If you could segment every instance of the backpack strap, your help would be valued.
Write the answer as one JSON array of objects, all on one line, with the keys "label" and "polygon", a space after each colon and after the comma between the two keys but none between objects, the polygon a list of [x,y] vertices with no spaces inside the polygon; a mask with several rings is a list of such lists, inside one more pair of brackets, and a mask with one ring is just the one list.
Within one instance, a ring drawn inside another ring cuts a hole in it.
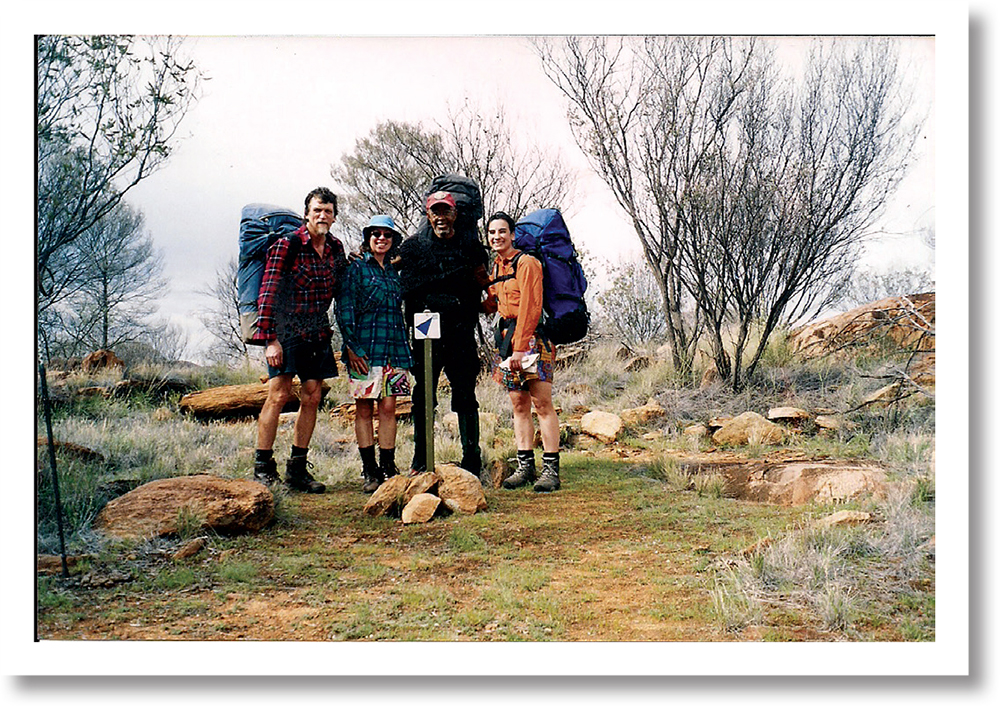
[{"label": "backpack strap", "polygon": [[[500,282],[506,281],[516,277],[517,263],[523,252],[519,251],[514,257],[511,262],[512,266],[512,270],[510,274],[494,277],[496,278],[491,279],[487,286],[491,286]],[[494,265],[494,273],[498,272],[499,259]]]},{"label": "backpack strap", "polygon": [[282,263],[281,278],[279,285],[277,298],[286,301],[290,295],[290,290],[291,286],[288,275],[291,273],[294,262],[301,248],[301,237],[295,233],[282,236],[289,241],[284,262]]}]

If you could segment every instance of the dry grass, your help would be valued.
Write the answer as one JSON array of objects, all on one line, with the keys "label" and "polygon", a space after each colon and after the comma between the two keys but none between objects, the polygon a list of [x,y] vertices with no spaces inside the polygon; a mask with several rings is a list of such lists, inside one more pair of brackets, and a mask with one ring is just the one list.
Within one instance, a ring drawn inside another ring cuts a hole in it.
[{"label": "dry grass", "polygon": [[[529,494],[491,496],[491,513],[425,529],[401,529],[357,515],[359,464],[351,426],[322,413],[311,447],[314,474],[332,488],[323,519],[307,517],[310,504],[278,492],[278,519],[273,529],[259,538],[212,541],[242,554],[240,561],[207,564],[190,575],[143,559],[163,586],[201,587],[210,594],[236,585],[277,591],[297,569],[358,596],[378,595],[374,603],[337,603],[343,611],[317,639],[438,639],[430,628],[444,621],[456,639],[590,639],[573,625],[610,639],[628,639],[628,621],[600,629],[601,614],[615,610],[615,588],[627,577],[635,584],[636,600],[654,601],[656,621],[688,614],[708,632],[663,631],[680,639],[933,639],[934,405],[915,402],[893,410],[861,410],[850,417],[856,427],[833,437],[797,437],[786,444],[812,456],[858,456],[879,461],[901,482],[884,501],[863,504],[878,520],[862,527],[813,530],[808,523],[815,510],[758,509],[724,497],[721,477],[690,475],[664,451],[704,451],[705,441],[678,433],[690,421],[783,405],[846,410],[873,385],[854,368],[825,361],[797,366],[779,350],[771,355],[754,386],[735,396],[718,384],[701,389],[680,387],[665,360],[634,374],[624,373],[614,344],[601,344],[582,362],[556,372],[555,400],[565,416],[584,408],[617,411],[656,399],[667,414],[654,424],[665,433],[655,444],[631,435],[621,446],[646,455],[643,464],[568,451],[564,465],[571,480],[555,502],[574,501],[554,516]],[[105,460],[99,463],[60,458],[60,478],[71,553],[117,554],[88,527],[113,492],[104,489],[114,480],[138,481],[205,471],[228,477],[248,477],[256,430],[253,422],[201,423],[177,413],[177,398],[144,395],[130,399],[70,398],[56,406],[55,437],[99,451]],[[484,375],[478,392],[482,411],[497,415],[497,427],[482,430],[486,464],[507,462],[514,452],[508,395]],[[51,490],[43,472],[38,501],[40,552],[56,551]],[[39,598],[64,621],[80,601],[46,578]],[[456,460],[462,455],[456,434],[439,424],[435,444],[440,461]],[[561,581],[557,566],[586,566],[594,546],[607,555],[572,582],[574,594]],[[191,373],[197,381],[219,384],[245,380],[252,371]],[[403,467],[412,455],[412,425],[399,425],[396,462]],[[466,576],[479,598],[470,601],[440,576]],[[275,448],[280,464],[291,442],[291,423],[282,423]],[[581,502],[597,517],[619,517],[615,525],[581,524]],[[403,586],[402,560],[412,572],[438,578]],[[764,537],[771,543],[747,558],[739,552]],[[343,533],[363,538],[348,548],[335,548]],[[511,545],[511,537],[537,535],[537,543]],[[643,574],[636,573],[636,551],[648,562]],[[330,404],[347,400],[336,382]],[[441,391],[439,415],[449,410],[448,393]],[[80,377],[66,385],[75,390],[93,381]],[[570,550],[546,553],[570,537]],[[326,606],[332,598],[325,593],[309,598]],[[138,548],[139,556],[156,557],[159,550]],[[309,534],[308,552],[294,536]],[[389,627],[379,625],[387,613],[394,616]],[[671,566],[660,563],[661,556],[674,556]],[[595,589],[607,578],[608,593]],[[101,384],[116,382],[112,373]]]}]

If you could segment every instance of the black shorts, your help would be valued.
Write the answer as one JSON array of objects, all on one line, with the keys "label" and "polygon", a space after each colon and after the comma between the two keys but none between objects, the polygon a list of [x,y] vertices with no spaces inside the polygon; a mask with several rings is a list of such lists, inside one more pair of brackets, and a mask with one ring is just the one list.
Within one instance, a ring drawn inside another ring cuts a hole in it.
[{"label": "black shorts", "polygon": [[333,353],[330,341],[319,342],[294,338],[281,341],[283,353],[282,365],[276,368],[268,364],[268,374],[270,378],[285,374],[297,375],[300,381],[313,380],[320,380],[338,376],[337,364]]}]

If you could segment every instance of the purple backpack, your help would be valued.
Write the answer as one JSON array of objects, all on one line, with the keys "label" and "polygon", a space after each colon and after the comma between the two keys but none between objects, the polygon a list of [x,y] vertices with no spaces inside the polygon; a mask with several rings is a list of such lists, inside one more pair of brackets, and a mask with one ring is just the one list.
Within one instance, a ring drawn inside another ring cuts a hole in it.
[{"label": "purple backpack", "polygon": [[513,243],[516,248],[533,256],[541,262],[543,270],[543,310],[539,326],[543,334],[556,345],[577,342],[586,335],[589,323],[589,315],[584,296],[587,286],[587,282],[565,223],[558,209],[541,209],[528,214],[520,219],[515,226]]}]

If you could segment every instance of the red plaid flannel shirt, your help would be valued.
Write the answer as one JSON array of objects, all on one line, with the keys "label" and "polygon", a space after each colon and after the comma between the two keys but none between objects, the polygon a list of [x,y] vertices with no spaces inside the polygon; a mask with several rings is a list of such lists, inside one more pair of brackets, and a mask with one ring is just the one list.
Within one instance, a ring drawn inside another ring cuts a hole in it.
[{"label": "red plaid flannel shirt", "polygon": [[[300,237],[300,246],[293,262],[286,266],[288,251],[288,238],[280,238],[269,248],[258,301],[258,329],[255,339],[269,341],[279,337],[295,336],[310,340],[329,340],[331,333],[327,312],[338,290],[342,272],[347,263],[343,244],[331,234],[327,236],[323,254],[318,254],[312,246],[306,226],[302,226],[292,237]],[[283,282],[287,276],[289,284],[280,304],[277,299]]]}]

